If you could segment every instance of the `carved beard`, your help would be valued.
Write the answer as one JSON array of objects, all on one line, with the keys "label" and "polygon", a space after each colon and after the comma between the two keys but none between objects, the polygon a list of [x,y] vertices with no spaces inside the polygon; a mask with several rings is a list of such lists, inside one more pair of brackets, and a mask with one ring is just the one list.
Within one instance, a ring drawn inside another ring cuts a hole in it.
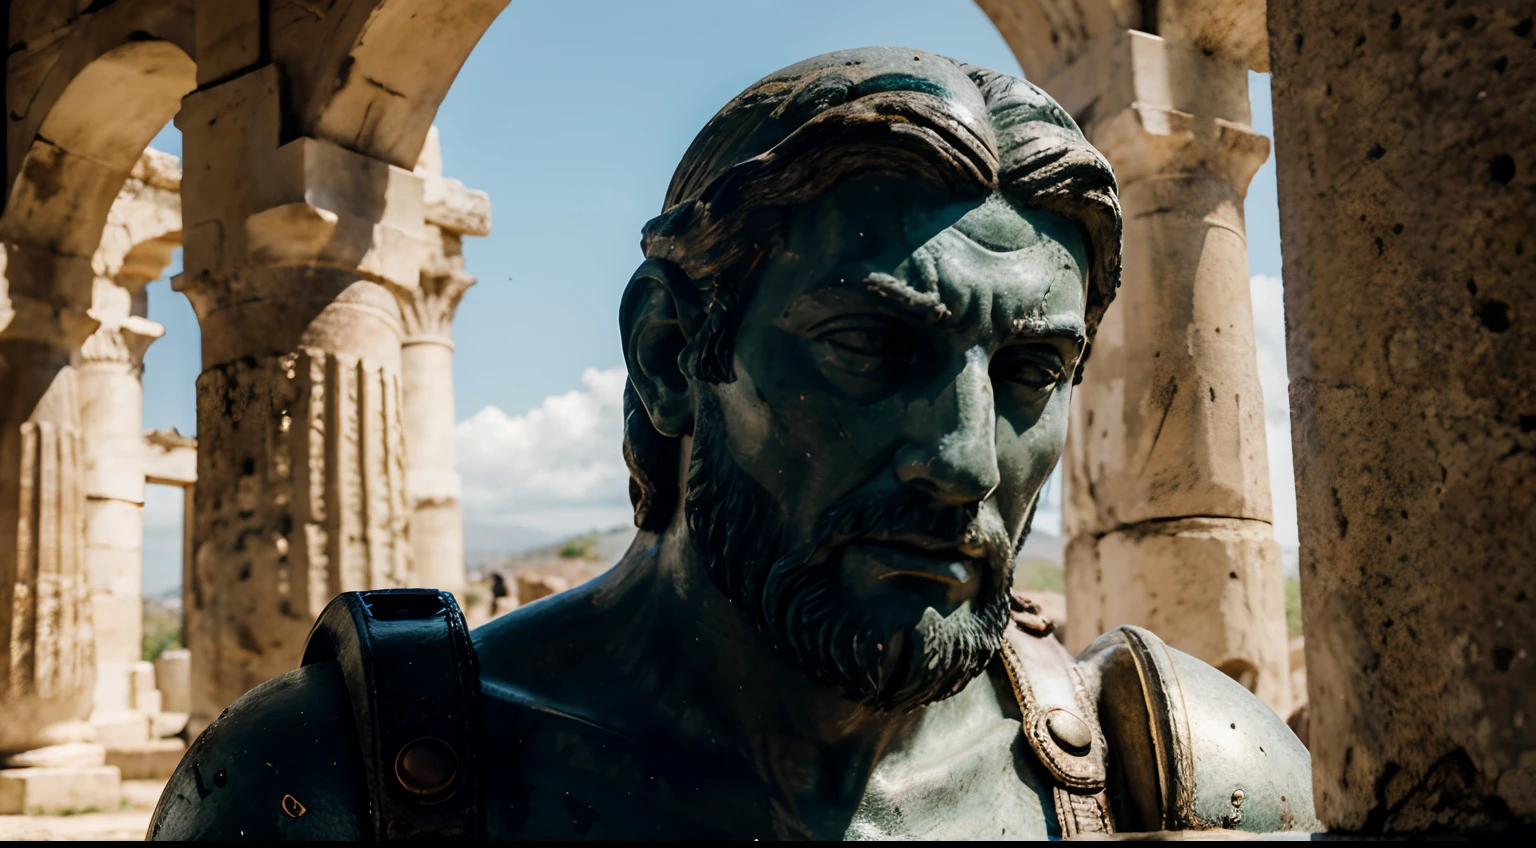
[{"label": "carved beard", "polygon": [[[787,527],[778,503],[729,455],[720,404],[708,390],[700,392],[684,507],[692,545],[718,588],[766,634],[775,650],[820,684],[840,688],[848,698],[888,711],[907,711],[952,696],[986,668],[1000,647],[1008,616],[1012,545],[1000,523],[973,504],[966,507],[942,506],[909,486],[896,494],[847,496],[819,515],[809,544],[789,549]],[[971,605],[944,616],[929,606],[915,622],[910,612],[863,601],[844,589],[839,566],[843,546],[872,534],[891,535],[909,530],[939,539],[960,539],[968,528],[980,535],[987,554],[977,563],[981,586]]]}]

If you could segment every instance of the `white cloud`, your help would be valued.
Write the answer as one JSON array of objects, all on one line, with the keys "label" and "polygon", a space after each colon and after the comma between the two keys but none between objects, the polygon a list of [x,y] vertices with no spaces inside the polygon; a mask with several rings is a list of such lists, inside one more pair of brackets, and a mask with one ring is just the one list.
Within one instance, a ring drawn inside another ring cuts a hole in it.
[{"label": "white cloud", "polygon": [[1276,538],[1291,561],[1298,544],[1298,531],[1293,471],[1282,281],[1276,277],[1257,275],[1252,277],[1250,286],[1254,318],[1259,377],[1264,396],[1266,432]]},{"label": "white cloud", "polygon": [[627,497],[627,471],[622,458],[622,391],[628,374],[622,366],[605,369],[587,368],[582,375],[582,388],[546,398],[538,407],[514,417],[493,406],[485,408],[456,426],[456,445],[459,471],[463,479],[462,501],[467,526],[520,526],[557,535],[629,523],[632,516]]}]

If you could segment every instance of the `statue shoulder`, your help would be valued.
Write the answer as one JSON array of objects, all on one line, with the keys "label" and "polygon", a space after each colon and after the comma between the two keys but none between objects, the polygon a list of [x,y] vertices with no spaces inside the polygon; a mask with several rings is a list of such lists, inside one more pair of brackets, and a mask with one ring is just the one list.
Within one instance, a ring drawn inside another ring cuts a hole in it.
[{"label": "statue shoulder", "polygon": [[368,839],[368,796],[351,705],[340,667],[334,662],[301,667],[256,687],[230,706],[191,746],[171,778],[154,813],[147,838],[154,840],[290,839]]},{"label": "statue shoulder", "polygon": [[1120,829],[1165,830],[1224,828],[1250,832],[1313,831],[1321,829],[1313,810],[1310,754],[1280,718],[1248,690],[1208,664],[1166,645],[1148,630],[1125,625],[1100,637],[1078,657],[1079,668],[1097,703],[1097,711],[1115,763],[1109,782],[1117,820],[1127,819]]},{"label": "statue shoulder", "polygon": [[452,596],[434,589],[394,589],[342,593],[322,611],[309,635],[300,668],[251,690],[209,727],[187,753],[162,798],[151,825],[150,838],[386,839],[476,837],[481,831],[483,807],[475,750],[480,734],[478,664],[465,622]]}]

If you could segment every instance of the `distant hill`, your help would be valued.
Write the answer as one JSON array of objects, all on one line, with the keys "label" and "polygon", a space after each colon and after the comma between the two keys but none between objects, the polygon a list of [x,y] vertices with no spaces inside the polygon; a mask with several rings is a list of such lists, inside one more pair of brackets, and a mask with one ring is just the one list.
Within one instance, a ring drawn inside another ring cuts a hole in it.
[{"label": "distant hill", "polygon": [[558,542],[560,536],[520,525],[467,523],[465,529],[466,567],[473,571],[498,564],[509,557]]},{"label": "distant hill", "polygon": [[[510,552],[482,552],[467,564],[471,572],[494,568],[509,571],[562,559],[580,559],[605,570],[618,562],[633,541],[635,528],[626,526],[557,539],[550,539]],[[1041,531],[1035,531],[1030,535],[1015,561],[1017,578],[1021,581],[1021,587],[1060,591],[1064,558],[1064,541],[1061,537]]]}]

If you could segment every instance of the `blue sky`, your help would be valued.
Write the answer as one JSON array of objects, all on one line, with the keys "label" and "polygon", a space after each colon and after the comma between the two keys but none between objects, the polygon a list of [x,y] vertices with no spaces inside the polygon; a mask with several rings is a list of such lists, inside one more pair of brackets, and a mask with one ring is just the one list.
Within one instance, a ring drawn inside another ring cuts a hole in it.
[{"label": "blue sky", "polygon": [[[468,270],[480,280],[465,298],[454,328],[457,349],[455,385],[461,448],[485,474],[465,476],[472,549],[478,523],[570,528],[623,516],[623,481],[614,479],[618,446],[610,369],[621,364],[616,322],[618,297],[640,257],[640,225],[657,213],[673,168],[699,128],[717,109],[754,80],[787,64],[831,50],[877,44],[911,46],[1019,75],[1020,68],[999,33],[971,0],[652,0],[517,0],[501,15],[471,55],[437,115],[447,175],[491,194],[494,226],[489,237],[465,241]],[[145,363],[145,426],[195,431],[194,383],[200,368],[197,323],[185,299],[162,280],[150,285],[150,317],[166,325],[167,335],[150,348]],[[1279,279],[1280,259],[1272,161],[1255,178],[1247,204],[1251,271]],[[153,493],[146,520],[151,534],[171,531],[170,493]],[[1267,77],[1252,74],[1255,129],[1270,135]],[[529,480],[580,479],[591,491],[548,492]],[[575,466],[533,468],[529,456],[565,455]],[[173,564],[160,564],[148,537],[147,570],[171,580]],[[180,136],[170,127],[153,146],[179,155]],[[596,461],[580,456],[598,444]],[[539,440],[565,437],[554,447]]]}]

